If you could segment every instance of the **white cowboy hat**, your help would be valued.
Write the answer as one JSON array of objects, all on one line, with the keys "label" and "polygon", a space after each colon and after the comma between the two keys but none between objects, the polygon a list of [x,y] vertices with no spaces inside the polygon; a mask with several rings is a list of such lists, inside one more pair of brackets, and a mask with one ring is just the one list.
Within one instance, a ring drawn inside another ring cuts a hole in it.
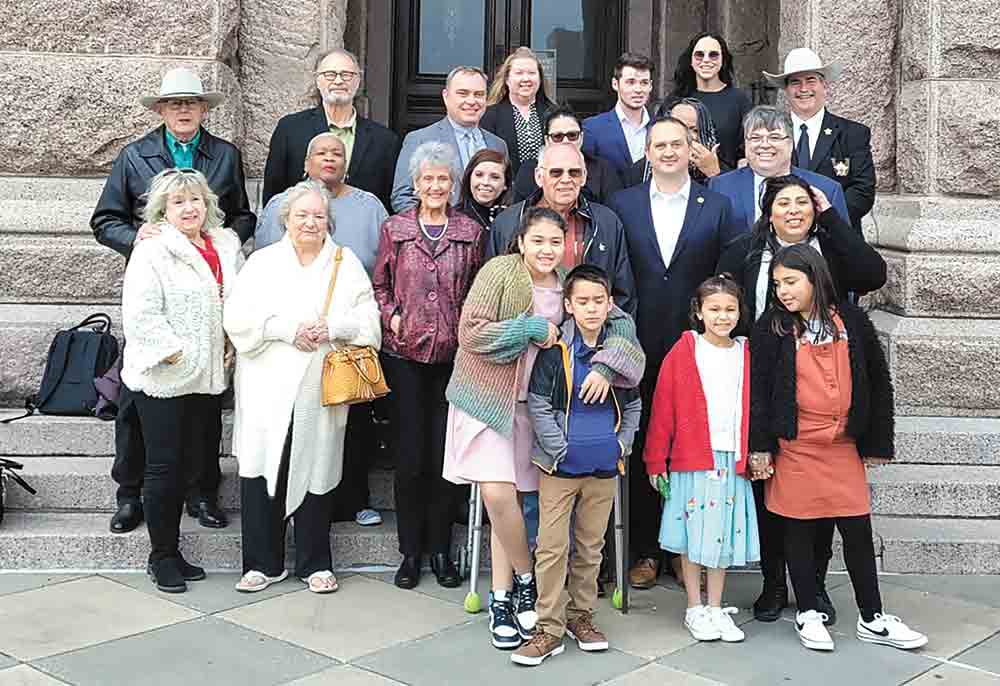
[{"label": "white cowboy hat", "polygon": [[789,52],[785,59],[783,73],[775,74],[763,70],[763,75],[771,85],[781,88],[785,87],[787,78],[793,75],[810,72],[819,73],[828,82],[836,80],[842,71],[841,65],[835,62],[825,65],[817,54],[809,48],[795,48]]},{"label": "white cowboy hat", "polygon": [[204,92],[201,80],[198,75],[186,68],[176,68],[167,72],[163,77],[158,95],[140,97],[140,103],[145,107],[151,109],[159,102],[167,99],[178,98],[197,98],[205,101],[210,109],[223,102],[224,94],[214,91]]}]

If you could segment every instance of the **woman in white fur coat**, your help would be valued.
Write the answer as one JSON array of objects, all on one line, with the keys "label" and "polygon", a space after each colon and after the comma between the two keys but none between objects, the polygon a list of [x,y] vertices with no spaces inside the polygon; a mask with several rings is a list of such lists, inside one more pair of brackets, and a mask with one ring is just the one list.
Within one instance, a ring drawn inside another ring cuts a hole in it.
[{"label": "woman in white fur coat", "polygon": [[134,395],[146,456],[143,505],[151,546],[147,571],[161,592],[185,592],[186,582],[205,578],[204,569],[186,562],[178,548],[180,521],[189,474],[201,474],[213,460],[218,462],[221,433],[221,396],[227,385],[228,359],[223,325],[223,302],[230,294],[243,259],[237,234],[222,227],[223,215],[202,173],[193,170],[167,169],[152,178],[144,214],[145,222],[160,227],[159,235],[135,243],[125,274],[122,299],[123,330],[128,344],[124,348],[121,378]]},{"label": "woman in white fur coat", "polygon": [[[237,280],[225,314],[225,328],[237,351],[235,411],[233,446],[239,463],[244,574],[235,589],[254,593],[288,577],[283,560],[286,520],[293,516],[296,554],[295,573],[313,592],[326,593],[337,590],[329,537],[333,489],[341,479],[348,406],[321,406],[321,374],[324,357],[335,345],[381,346],[380,320],[370,281],[361,262],[349,249],[339,248],[327,233],[328,192],[315,181],[303,181],[289,191],[279,212],[287,231],[281,241],[253,253]],[[338,249],[342,256],[332,301],[325,319],[322,312]]]}]

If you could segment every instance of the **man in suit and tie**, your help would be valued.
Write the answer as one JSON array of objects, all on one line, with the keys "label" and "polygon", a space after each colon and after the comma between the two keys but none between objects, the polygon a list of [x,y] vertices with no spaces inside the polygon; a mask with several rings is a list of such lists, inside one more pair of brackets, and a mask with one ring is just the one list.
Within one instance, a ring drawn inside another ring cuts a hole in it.
[{"label": "man in suit and tie", "polygon": [[[417,201],[412,184],[413,171],[409,169],[410,161],[415,150],[423,143],[433,141],[449,144],[455,148],[461,168],[456,170],[456,178],[461,178],[465,167],[474,154],[485,147],[508,154],[506,143],[496,135],[478,127],[486,108],[487,80],[485,73],[477,67],[458,66],[449,73],[442,95],[446,109],[446,117],[431,125],[411,132],[406,136],[396,165],[391,200],[392,210],[397,213],[415,205]],[[460,184],[455,183],[452,188],[450,202],[453,206],[459,203]]]},{"label": "man in suit and tie", "polygon": [[618,97],[616,105],[612,110],[586,119],[583,123],[583,151],[585,155],[604,159],[616,170],[623,181],[634,163],[643,157],[650,116],[646,108],[652,91],[652,75],[655,67],[648,57],[631,53],[623,53],[616,64],[611,84]]},{"label": "man in suit and tie", "polygon": [[319,133],[332,132],[345,143],[347,167],[345,183],[372,193],[388,208],[392,187],[392,173],[399,153],[400,139],[395,132],[358,114],[353,103],[363,75],[357,58],[349,51],[337,48],[320,56],[315,65],[315,80],[320,102],[316,107],[284,116],[278,123],[272,135],[264,175],[262,207],[272,198],[303,179],[303,169],[308,143]]},{"label": "man in suit and tie", "polygon": [[663,117],[649,126],[645,153],[653,174],[648,181],[621,191],[612,197],[611,207],[622,220],[634,275],[638,305],[636,320],[638,337],[646,355],[647,364],[641,388],[643,412],[639,436],[631,458],[629,527],[635,560],[629,572],[631,586],[649,589],[656,581],[661,553],[658,538],[660,519],[660,496],[649,486],[642,457],[642,447],[654,390],[662,361],[683,331],[689,328],[690,301],[697,287],[713,274],[723,247],[743,230],[732,223],[730,205],[727,199],[692,180],[689,173],[692,135],[685,123],[672,117]]},{"label": "man in suit and tie", "polygon": [[852,226],[861,234],[861,219],[874,207],[876,178],[870,142],[871,130],[863,124],[830,113],[826,108],[828,84],[839,76],[841,69],[837,63],[824,65],[818,55],[808,48],[797,48],[790,51],[785,60],[783,73],[777,74],[764,73],[765,78],[773,85],[784,89],[791,114],[794,138],[793,164],[800,168],[812,171],[837,181],[842,187]]},{"label": "man in suit and tie", "polygon": [[727,197],[731,201],[733,212],[733,222],[744,231],[749,231],[761,214],[760,203],[763,183],[766,178],[794,174],[823,192],[831,204],[846,221],[851,221],[841,186],[827,177],[799,167],[792,166],[792,123],[789,114],[772,106],[756,106],[744,118],[743,125],[748,166],[710,178],[709,188]]}]

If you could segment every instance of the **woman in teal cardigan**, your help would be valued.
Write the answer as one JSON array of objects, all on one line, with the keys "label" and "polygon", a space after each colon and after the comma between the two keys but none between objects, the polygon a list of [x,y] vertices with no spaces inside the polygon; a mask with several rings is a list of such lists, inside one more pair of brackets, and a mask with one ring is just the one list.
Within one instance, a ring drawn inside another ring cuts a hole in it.
[{"label": "woman in teal cardigan", "polygon": [[[458,330],[459,346],[446,396],[450,404],[443,477],[457,483],[478,483],[490,518],[493,579],[493,599],[490,605],[492,641],[497,648],[514,649],[532,634],[537,616],[533,610],[537,593],[518,494],[538,490],[538,471],[530,462],[532,431],[526,403],[528,381],[537,351],[555,344],[564,314],[561,267],[566,226],[561,216],[550,209],[534,208],[526,212],[511,245],[511,253],[491,259],[479,272],[464,303]],[[595,354],[593,370],[584,383],[585,400],[603,399],[612,385],[634,387],[642,376],[644,359],[631,318],[616,307],[609,318],[611,328],[603,350]]]}]

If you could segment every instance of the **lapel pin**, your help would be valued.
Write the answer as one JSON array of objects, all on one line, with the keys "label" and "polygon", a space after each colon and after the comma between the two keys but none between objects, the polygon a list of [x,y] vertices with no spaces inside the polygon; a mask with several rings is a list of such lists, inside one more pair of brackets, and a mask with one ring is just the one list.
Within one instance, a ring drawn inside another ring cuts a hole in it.
[{"label": "lapel pin", "polygon": [[702,196],[698,196],[697,198],[697,202],[700,204],[702,204],[704,203],[704,199]]},{"label": "lapel pin", "polygon": [[827,127],[824,131],[824,134],[827,135],[831,135],[832,133],[832,129],[828,128]]},{"label": "lapel pin", "polygon": [[839,160],[835,158],[831,158],[832,163],[834,170],[836,176],[848,176],[850,169],[850,158],[846,158]]},{"label": "lapel pin", "polygon": [[599,245],[599,250],[603,252],[607,250],[606,249],[605,244],[601,243]]}]

